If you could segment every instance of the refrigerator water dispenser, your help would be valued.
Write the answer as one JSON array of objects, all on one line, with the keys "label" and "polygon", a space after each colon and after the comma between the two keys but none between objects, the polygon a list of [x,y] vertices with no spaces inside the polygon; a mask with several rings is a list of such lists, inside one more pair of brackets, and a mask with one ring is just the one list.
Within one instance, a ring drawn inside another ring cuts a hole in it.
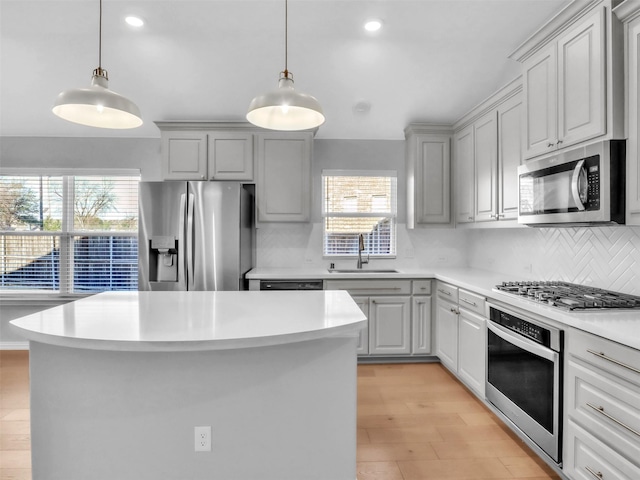
[{"label": "refrigerator water dispenser", "polygon": [[160,282],[178,282],[178,269],[177,240],[171,236],[152,236],[150,242],[149,256],[151,261],[149,263],[149,277],[151,281]]}]

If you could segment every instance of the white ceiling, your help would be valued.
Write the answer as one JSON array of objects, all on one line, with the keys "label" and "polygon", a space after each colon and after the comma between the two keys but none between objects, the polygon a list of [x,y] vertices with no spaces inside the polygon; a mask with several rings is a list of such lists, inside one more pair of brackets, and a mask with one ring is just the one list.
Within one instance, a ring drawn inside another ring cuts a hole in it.
[{"label": "white ceiling", "polygon": [[[89,86],[92,70],[98,66],[98,0],[0,0],[0,136],[99,136],[160,137],[154,120],[242,121],[252,97],[276,87],[279,73],[284,67],[284,0],[103,0],[103,42],[102,65],[109,73],[111,89],[135,101],[143,112],[144,126],[128,131],[104,130],[67,123],[51,113],[52,102],[62,90]],[[412,122],[452,122],[519,74],[519,64],[507,58],[514,49],[569,2],[562,0],[289,0],[289,70],[293,72],[297,90],[316,96],[323,107],[327,119],[315,138],[374,139],[402,139],[405,126]],[[374,17],[384,20],[384,28],[375,34],[363,31],[364,20]],[[123,23],[124,16],[133,13],[143,17],[147,25],[137,30]],[[362,101],[370,103],[369,113],[358,113],[353,107]]]}]

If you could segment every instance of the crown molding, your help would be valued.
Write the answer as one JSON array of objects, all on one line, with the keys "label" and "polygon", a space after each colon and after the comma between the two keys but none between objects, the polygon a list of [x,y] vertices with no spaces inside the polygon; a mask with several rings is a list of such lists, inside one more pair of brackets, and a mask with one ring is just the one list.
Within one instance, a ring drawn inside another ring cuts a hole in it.
[{"label": "crown molding", "polygon": [[407,139],[410,135],[421,134],[451,135],[453,135],[453,130],[452,125],[448,124],[441,124],[419,123],[411,123],[404,129],[405,137]]},{"label": "crown molding", "polygon": [[580,19],[594,8],[600,4],[611,7],[612,3],[618,3],[618,0],[574,0],[546,23],[532,35],[513,52],[507,57],[521,63],[547,45],[568,27]]},{"label": "crown molding", "polygon": [[474,122],[479,118],[489,112],[496,109],[500,105],[509,99],[522,93],[523,85],[522,76],[518,76],[513,80],[499,89],[486,99],[474,107],[453,124],[454,131],[456,132]]},{"label": "crown molding", "polygon": [[621,22],[628,22],[632,20],[637,17],[640,17],[640,0],[626,0],[613,9],[614,14],[616,15]]}]

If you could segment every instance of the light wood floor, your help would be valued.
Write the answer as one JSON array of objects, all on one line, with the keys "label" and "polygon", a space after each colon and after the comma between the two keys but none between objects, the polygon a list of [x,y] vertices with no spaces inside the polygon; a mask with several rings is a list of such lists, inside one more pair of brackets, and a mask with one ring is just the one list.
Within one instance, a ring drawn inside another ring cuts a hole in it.
[{"label": "light wood floor", "polygon": [[[358,370],[358,480],[528,479],[535,480],[558,478],[514,435],[485,407],[439,364],[404,364],[400,365],[359,365]],[[28,351],[0,351],[0,480],[27,480],[31,478],[30,463],[28,367]]]}]

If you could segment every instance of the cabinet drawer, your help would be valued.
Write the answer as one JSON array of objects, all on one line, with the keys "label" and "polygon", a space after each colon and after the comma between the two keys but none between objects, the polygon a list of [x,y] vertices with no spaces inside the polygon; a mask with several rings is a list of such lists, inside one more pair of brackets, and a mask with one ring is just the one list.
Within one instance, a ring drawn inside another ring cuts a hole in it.
[{"label": "cabinet drawer", "polygon": [[614,447],[616,451],[636,462],[640,462],[640,388],[631,384],[578,359],[570,358],[567,364],[567,414],[605,443]]},{"label": "cabinet drawer", "polygon": [[472,311],[480,315],[485,316],[485,298],[479,295],[460,289],[458,295],[459,307]]},{"label": "cabinet drawer", "polygon": [[640,478],[640,469],[595,438],[570,420],[567,429],[567,449],[565,463],[563,468],[569,477],[575,480],[635,480]]},{"label": "cabinet drawer", "polygon": [[431,280],[414,280],[412,283],[412,295],[427,295],[431,294]]},{"label": "cabinet drawer", "polygon": [[397,280],[377,279],[375,280],[329,280],[325,281],[325,290],[346,290],[353,295],[386,295],[390,294],[395,295],[411,295],[411,280]]},{"label": "cabinet drawer", "polygon": [[630,348],[600,337],[575,329],[571,329],[569,333],[567,347],[570,355],[580,358],[588,362],[629,381],[640,387],[640,351]]},{"label": "cabinet drawer", "polygon": [[451,302],[456,303],[458,302],[458,287],[444,283],[439,282],[437,285],[437,296]]}]

